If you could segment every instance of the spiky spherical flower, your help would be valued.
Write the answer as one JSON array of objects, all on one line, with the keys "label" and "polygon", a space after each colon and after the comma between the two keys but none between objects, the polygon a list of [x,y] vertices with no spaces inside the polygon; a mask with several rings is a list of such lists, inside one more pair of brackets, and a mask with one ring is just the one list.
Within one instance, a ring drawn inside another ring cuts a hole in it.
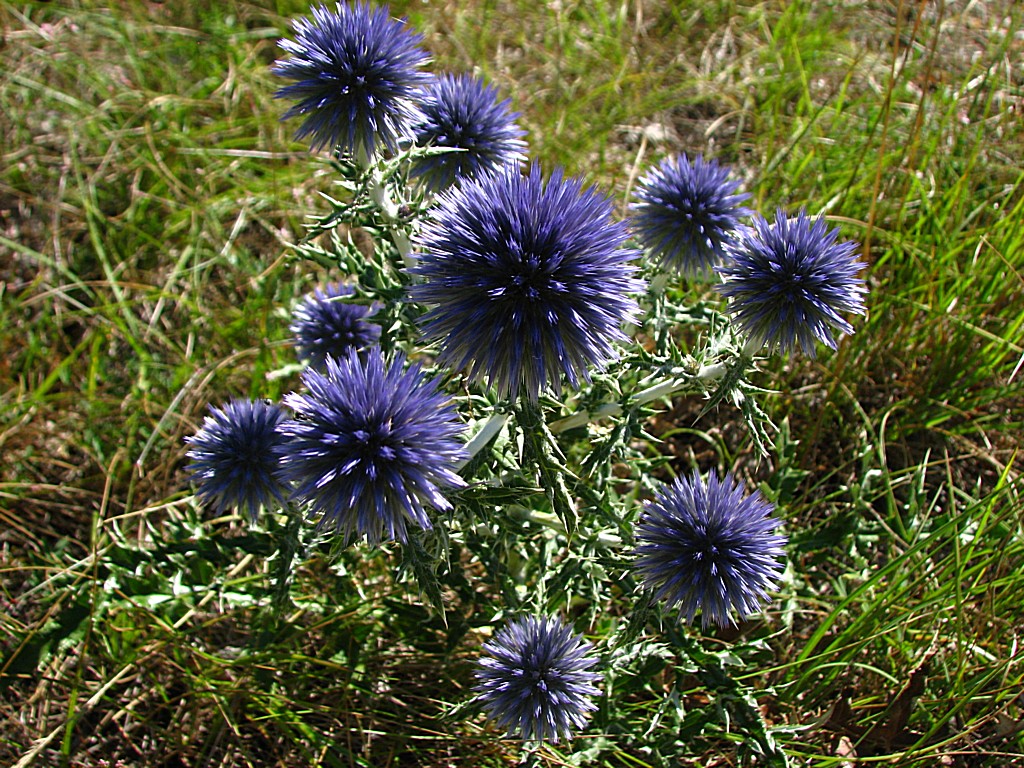
[{"label": "spiky spherical flower", "polygon": [[549,385],[560,393],[563,372],[574,389],[582,378],[589,378],[588,365],[600,365],[614,356],[613,342],[627,339],[620,326],[633,319],[638,304],[628,295],[643,288],[630,261],[638,253],[623,246],[628,236],[624,224],[613,220],[611,200],[576,179],[565,179],[559,171],[545,183],[536,165],[525,176],[511,170],[443,192],[419,234],[420,263],[409,271],[423,280],[409,289],[413,299],[432,306],[422,320],[425,337],[441,341],[440,361],[496,387],[502,396],[524,396],[536,401],[541,389]]},{"label": "spiky spherical flower", "polygon": [[494,174],[505,167],[525,160],[525,142],[520,138],[526,133],[514,122],[518,114],[509,111],[509,100],[499,101],[497,91],[478,78],[463,74],[438,76],[425,90],[420,104],[424,117],[415,127],[417,145],[462,150],[433,155],[418,159],[413,168],[413,175],[419,177],[429,190],[442,190],[459,182]]},{"label": "spiky spherical flower", "polygon": [[652,590],[655,598],[678,606],[689,624],[700,610],[704,628],[714,622],[722,627],[732,623],[732,613],[746,617],[759,611],[779,577],[785,537],[774,532],[780,522],[770,516],[774,508],[757,491],[747,496],[742,486],[728,473],[722,481],[713,471],[705,483],[696,471],[690,478],[679,478],[647,504],[638,523],[635,567],[646,589]]},{"label": "spiky spherical flower", "polygon": [[864,265],[855,258],[856,244],[852,242],[837,242],[838,229],[827,229],[824,217],[810,218],[802,208],[795,218],[789,218],[781,208],[772,224],[759,215],[754,217],[753,226],[734,250],[731,263],[715,268],[725,280],[715,288],[729,299],[728,310],[738,325],[749,337],[748,345],[778,347],[785,353],[798,346],[806,353],[814,357],[816,340],[834,349],[838,346],[831,329],[851,335],[853,328],[841,313],[864,314],[864,280],[858,275]]},{"label": "spiky spherical flower", "polygon": [[585,726],[587,712],[597,709],[590,697],[600,692],[593,685],[603,675],[588,671],[598,660],[588,655],[594,647],[557,618],[527,615],[512,622],[497,633],[492,641],[483,646],[490,656],[481,658],[476,675],[478,680],[476,701],[508,734],[529,741],[549,740],[557,743],[560,737],[571,738],[573,730]]},{"label": "spiky spherical flower", "polygon": [[310,138],[312,150],[336,147],[357,157],[363,152],[372,157],[379,143],[395,152],[400,139],[410,138],[412,125],[419,117],[416,101],[420,88],[429,81],[429,75],[419,70],[430,58],[420,46],[421,36],[411,32],[403,20],[392,19],[387,8],[360,3],[338,3],[333,13],[324,4],[312,9],[312,17],[294,20],[295,40],[281,40],[280,47],[291,56],[276,62],[271,69],[275,74],[296,82],[279,89],[274,96],[298,101],[284,114],[284,118],[305,117],[296,134],[296,139]]},{"label": "spiky spherical flower", "polygon": [[751,212],[740,204],[749,194],[734,194],[740,183],[729,178],[729,169],[721,166],[714,160],[706,161],[700,154],[692,161],[684,154],[667,158],[640,179],[631,206],[635,233],[642,244],[666,268],[673,268],[687,275],[697,275],[707,271],[726,257],[727,249],[740,227],[740,220]]},{"label": "spiky spherical flower", "polygon": [[344,284],[328,284],[325,289],[318,288],[312,293],[305,296],[293,310],[290,327],[299,356],[311,367],[322,368],[328,355],[339,359],[351,348],[359,350],[367,348],[377,343],[381,333],[380,327],[364,320],[373,308],[345,301],[354,293],[352,287]]},{"label": "spiky spherical flower", "polygon": [[377,346],[360,355],[354,348],[340,358],[327,357],[323,371],[309,368],[301,376],[307,392],[286,394],[284,401],[297,416],[280,428],[290,442],[280,453],[282,476],[294,484],[294,497],[320,518],[319,527],[332,526],[346,544],[364,536],[372,546],[386,540],[408,541],[407,528],[409,521],[426,530],[432,526],[425,507],[446,510],[452,508],[440,489],[463,487],[465,483],[454,471],[457,462],[466,456],[458,436],[462,431],[449,401],[416,366],[406,370],[401,355],[388,363]]},{"label": "spiky spherical flower", "polygon": [[219,512],[237,508],[245,510],[254,523],[260,508],[284,507],[291,489],[277,476],[278,465],[277,450],[286,446],[287,439],[278,428],[287,421],[286,412],[279,406],[264,400],[250,401],[236,398],[221,408],[211,406],[202,426],[195,435],[184,438],[191,447],[187,454],[192,461],[187,468],[199,499],[210,504]]}]

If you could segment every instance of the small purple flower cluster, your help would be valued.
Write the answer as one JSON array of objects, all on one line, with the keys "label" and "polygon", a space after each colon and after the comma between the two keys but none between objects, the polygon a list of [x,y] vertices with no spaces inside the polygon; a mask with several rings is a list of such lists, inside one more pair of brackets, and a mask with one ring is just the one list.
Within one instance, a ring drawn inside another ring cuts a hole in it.
[{"label": "small purple flower cluster", "polygon": [[678,605],[687,622],[691,624],[699,610],[703,625],[731,625],[733,613],[745,618],[759,611],[780,575],[778,560],[783,554],[784,536],[773,533],[780,521],[771,517],[774,508],[758,492],[746,496],[741,485],[728,474],[721,481],[713,471],[705,483],[699,474],[677,480],[663,489],[647,506],[637,526],[636,569],[645,587],[653,592],[655,598],[673,606]]},{"label": "small purple flower cluster", "polygon": [[558,741],[560,737],[571,738],[572,730],[584,726],[586,713],[597,709],[590,697],[600,692],[592,685],[603,676],[588,670],[598,661],[590,654],[594,647],[557,618],[526,615],[506,625],[484,648],[491,656],[481,658],[477,672],[476,701],[484,711],[511,735],[529,741]]},{"label": "small purple flower cluster", "polygon": [[318,288],[301,300],[293,310],[290,328],[299,357],[311,367],[320,369],[324,367],[328,357],[340,358],[347,354],[350,349],[363,350],[377,344],[382,331],[379,326],[366,320],[374,308],[348,301],[354,293],[352,286],[336,283],[322,289]]},{"label": "small purple flower cluster", "polygon": [[302,18],[294,20],[295,40],[282,40],[280,44],[290,57],[276,62],[272,72],[295,82],[278,90],[276,97],[292,99],[298,102],[285,113],[284,118],[305,117],[296,133],[296,139],[310,138],[312,150],[339,147],[351,154],[373,155],[381,144],[391,151],[397,150],[399,142],[411,136],[410,125],[421,116],[416,97],[417,91],[429,82],[429,75],[419,70],[430,58],[419,45],[421,37],[410,32],[404,23],[391,18],[387,8],[375,8],[366,3],[338,4],[334,13],[323,5],[312,8],[312,19]]},{"label": "small purple flower cluster", "polygon": [[365,537],[371,545],[394,539],[407,542],[409,521],[425,529],[432,527],[425,508],[449,509],[441,489],[462,488],[465,484],[454,470],[465,455],[459,438],[462,428],[445,396],[414,366],[407,369],[401,355],[388,361],[377,346],[361,354],[353,348],[342,358],[327,357],[323,369],[309,368],[301,376],[307,392],[285,396],[285,403],[295,414],[290,418],[280,406],[263,402],[234,401],[222,410],[214,409],[195,436],[188,438],[191,476],[200,499],[214,503],[220,509],[243,508],[254,518],[260,508],[279,510],[292,503],[302,505],[319,518],[319,526],[332,526],[346,543]]},{"label": "small purple flower cluster", "polygon": [[[778,211],[772,223],[741,205],[749,197],[715,160],[670,156],[639,180],[628,223],[615,220],[611,199],[557,170],[546,178],[535,164],[522,173],[526,147],[513,113],[492,87],[470,76],[426,76],[420,39],[384,9],[357,3],[318,8],[294,25],[297,39],[280,43],[290,57],[274,64],[274,73],[294,81],[276,94],[299,102],[284,115],[304,117],[296,138],[359,157],[414,145],[436,149],[418,156],[409,173],[437,197],[415,239],[419,251],[408,296],[428,308],[421,320],[423,338],[439,345],[438,361],[507,398],[536,402],[541,393],[589,380],[591,368],[611,361],[640,309],[633,296],[645,289],[635,263],[643,254],[684,275],[717,273],[735,325],[748,339],[746,349],[814,352],[816,341],[836,348],[835,333],[853,333],[844,313],[864,313],[864,285],[853,243],[840,243],[821,217]],[[380,328],[367,320],[374,308],[357,303],[350,286],[331,285],[302,299],[290,324],[300,357],[310,365],[301,376],[306,391],[285,396],[283,405],[237,400],[211,413],[188,443],[196,495],[219,510],[239,508],[255,519],[260,508],[303,507],[345,541],[408,541],[411,526],[430,529],[429,509],[452,509],[444,492],[466,486],[456,470],[467,457],[454,407],[418,367],[379,351]],[[643,588],[693,622],[726,626],[759,611],[778,581],[785,542],[771,504],[733,479],[712,474],[678,479],[649,501],[637,522],[633,568]],[[555,617],[523,615],[497,632],[477,670],[476,702],[508,733],[529,741],[568,739],[596,707],[593,646]]]},{"label": "small purple flower cluster", "polygon": [[356,157],[370,158],[380,149],[393,153],[409,143],[448,151],[424,155],[411,170],[434,192],[468,180],[492,175],[525,159],[524,132],[516,123],[508,100],[500,100],[496,90],[478,78],[465,75],[432,76],[421,69],[431,58],[420,46],[421,36],[411,32],[403,20],[392,19],[387,8],[359,2],[352,4],[338,3],[334,12],[323,5],[312,9],[312,17],[294,21],[295,40],[281,40],[281,48],[290,56],[275,63],[272,72],[294,82],[277,90],[276,97],[297,100],[283,118],[304,117],[294,137],[298,140],[310,138],[313,151],[328,147]]},{"label": "small purple flower cluster", "polygon": [[750,196],[735,193],[740,181],[729,179],[729,169],[719,166],[716,160],[706,161],[699,154],[692,163],[685,154],[668,158],[640,179],[631,208],[633,212],[633,225],[638,239],[651,256],[660,260],[662,266],[690,275],[702,274],[726,258],[728,248],[739,231],[740,219],[751,212],[739,204]]},{"label": "small purple flower cluster", "polygon": [[632,208],[635,234],[648,253],[684,274],[697,275],[713,270],[724,279],[715,288],[728,299],[728,310],[740,331],[747,335],[747,350],[779,349],[786,354],[797,346],[813,357],[815,341],[837,348],[831,329],[850,334],[854,329],[840,313],[864,314],[864,280],[858,275],[863,266],[855,257],[855,243],[837,243],[838,230],[828,230],[823,216],[812,219],[803,209],[792,219],[780,208],[773,223],[755,213],[749,226],[740,222],[751,212],[739,204],[749,196],[735,193],[740,183],[729,178],[729,170],[698,155],[692,162],[685,156],[668,158],[640,180]]},{"label": "small purple flower cluster", "polygon": [[526,133],[515,122],[518,114],[510,111],[510,100],[500,100],[494,87],[473,76],[445,74],[437,77],[423,90],[420,103],[423,116],[413,127],[417,145],[450,151],[428,155],[418,160],[412,169],[413,176],[419,178],[429,190],[440,191],[470,180],[491,176],[509,167],[517,167],[525,158],[526,143],[521,139]]},{"label": "small purple flower cluster", "polygon": [[610,200],[576,179],[566,179],[558,172],[545,182],[537,165],[526,175],[508,173],[468,183],[441,196],[419,235],[421,262],[409,272],[423,280],[410,288],[410,297],[432,307],[421,320],[426,338],[441,342],[440,362],[468,371],[470,379],[495,386],[503,397],[524,396],[534,401],[547,386],[559,393],[562,373],[574,388],[589,376],[588,367],[614,358],[612,342],[628,340],[621,328],[639,309],[630,295],[643,287],[633,276],[636,268],[630,262],[638,253],[624,246],[628,233],[624,225],[613,220]]}]

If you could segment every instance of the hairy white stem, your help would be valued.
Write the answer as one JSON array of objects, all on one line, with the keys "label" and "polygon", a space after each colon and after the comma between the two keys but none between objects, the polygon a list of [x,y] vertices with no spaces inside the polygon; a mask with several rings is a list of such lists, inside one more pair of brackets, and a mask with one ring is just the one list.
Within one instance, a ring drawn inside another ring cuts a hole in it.
[{"label": "hairy white stem", "polygon": [[[373,202],[389,222],[394,222],[398,219],[399,211],[399,206],[391,197],[381,175],[379,167],[364,147],[360,146],[356,154],[357,160],[363,169],[371,172],[369,191]],[[407,235],[397,229],[392,229],[391,236],[405,267],[410,268],[416,265],[416,260],[412,253],[412,245]]]},{"label": "hairy white stem", "polygon": [[456,468],[461,469],[474,457],[497,435],[507,422],[510,416],[506,413],[495,413],[487,421],[466,445],[467,458],[459,462]]},{"label": "hairy white stem", "polygon": [[752,337],[748,337],[745,343],[741,354],[745,357],[750,358],[755,356],[764,346],[764,341],[760,341],[756,340]]},{"label": "hairy white stem", "polygon": [[697,372],[696,376],[699,380],[706,381],[715,381],[722,378],[726,373],[728,369],[726,365],[722,363],[718,363],[710,366],[704,366]]},{"label": "hairy white stem", "polygon": [[580,411],[568,417],[553,422],[548,425],[550,430],[556,434],[580,427],[599,419],[621,415],[622,409],[620,405],[615,403],[605,403],[594,411]]},{"label": "hairy white stem", "polygon": [[[534,510],[520,505],[510,505],[509,510],[522,519],[541,525],[562,535],[567,536],[565,527],[561,519],[553,513]],[[598,531],[597,538],[598,542],[605,546],[617,546],[622,544],[621,537],[609,529]]]},{"label": "hairy white stem", "polygon": [[[619,416],[623,411],[622,406],[616,403],[605,403],[593,411],[580,411],[572,415],[553,422],[548,425],[552,433],[561,433],[604,418]],[[672,378],[633,394],[632,401],[635,406],[639,406],[668,397],[689,387],[692,379],[678,379]],[[722,378],[728,369],[722,362],[700,368],[693,378],[703,381],[712,381]]]}]

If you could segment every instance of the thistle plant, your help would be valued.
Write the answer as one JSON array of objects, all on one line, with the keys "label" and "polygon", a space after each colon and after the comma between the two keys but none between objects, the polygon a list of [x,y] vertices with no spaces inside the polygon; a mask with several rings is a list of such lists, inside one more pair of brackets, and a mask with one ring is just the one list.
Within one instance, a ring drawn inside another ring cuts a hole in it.
[{"label": "thistle plant", "polygon": [[380,336],[380,327],[365,318],[373,312],[372,308],[349,301],[354,292],[352,287],[344,284],[332,283],[322,289],[318,288],[298,302],[292,313],[290,328],[299,357],[311,367],[322,368],[325,364],[327,357],[342,358],[351,349],[361,350],[376,345]]},{"label": "thistle plant", "polygon": [[730,178],[729,169],[699,155],[692,161],[685,154],[667,158],[640,179],[631,207],[633,227],[637,237],[653,258],[659,259],[662,267],[674,269],[690,276],[704,274],[727,258],[727,249],[739,234],[741,220],[751,212],[740,204],[750,195],[736,193],[740,181]]},{"label": "thistle plant", "polygon": [[843,314],[864,314],[864,282],[859,273],[863,265],[855,259],[856,243],[838,241],[838,230],[828,230],[825,220],[820,216],[813,219],[802,209],[794,218],[779,209],[772,224],[760,216],[754,216],[752,230],[744,236],[735,251],[732,263],[716,268],[725,280],[716,289],[729,300],[728,310],[753,346],[775,348],[785,353],[798,347],[806,354],[815,356],[816,341],[834,349],[838,346],[832,330],[849,335],[854,330]]},{"label": "thistle plant", "polygon": [[[420,37],[382,7],[340,4],[298,21],[273,72],[293,82],[276,95],[298,101],[284,116],[302,120],[296,136],[323,150],[338,188],[294,252],[297,264],[310,259],[339,282],[300,301],[289,325],[301,357],[309,362],[297,388],[276,405],[232,405],[211,417],[190,441],[197,500],[219,508],[299,510],[323,539],[389,565],[391,540],[401,544],[401,572],[412,571],[418,592],[441,616],[486,614],[492,638],[475,661],[475,704],[509,736],[531,743],[570,740],[593,719],[610,743],[633,744],[645,727],[617,728],[623,668],[670,642],[679,675],[633,689],[662,700],[658,712],[676,711],[684,671],[733,693],[728,714],[766,752],[772,750],[769,730],[746,687],[723,670],[727,643],[704,647],[704,634],[768,613],[785,571],[785,515],[766,488],[746,490],[731,467],[684,467],[680,476],[652,447],[652,415],[673,397],[705,397],[703,417],[735,406],[768,463],[773,428],[759,405],[758,354],[835,347],[837,334],[854,332],[845,315],[863,313],[865,289],[854,247],[818,218],[779,211],[771,223],[748,210],[729,169],[700,154],[668,157],[643,174],[626,218],[619,217],[609,196],[563,170],[524,164],[526,148],[510,102],[468,74],[428,77]],[[687,304],[671,281],[701,273],[715,280],[724,304]],[[352,232],[361,229],[371,248],[356,248]]]},{"label": "thistle plant", "polygon": [[740,484],[728,474],[721,481],[713,471],[705,482],[699,474],[677,480],[660,491],[646,507],[637,525],[636,568],[645,587],[653,591],[655,599],[677,606],[689,624],[700,610],[704,627],[711,625],[727,626],[732,623],[734,614],[743,618],[756,614],[769,599],[769,592],[778,582],[785,538],[773,532],[780,522],[771,517],[772,507],[757,491],[747,496]]},{"label": "thistle plant", "polygon": [[499,631],[493,641],[483,646],[488,655],[481,658],[476,673],[478,681],[476,702],[510,735],[529,741],[570,739],[574,730],[584,726],[586,713],[597,709],[591,698],[600,692],[594,685],[602,675],[589,671],[599,660],[591,654],[593,646],[555,617],[524,616],[510,623]]},{"label": "thistle plant", "polygon": [[525,160],[526,143],[521,139],[525,132],[515,122],[517,114],[509,110],[509,99],[500,100],[496,89],[478,78],[463,74],[445,74],[437,77],[423,90],[420,106],[423,116],[414,126],[417,145],[452,150],[424,156],[412,165],[412,174],[433,191],[441,191],[455,184],[497,174],[509,166],[515,166]]},{"label": "thistle plant", "polygon": [[613,220],[609,198],[558,172],[546,181],[535,164],[525,176],[513,171],[470,183],[440,196],[416,241],[420,253],[418,266],[408,271],[422,280],[409,288],[410,297],[431,307],[421,320],[425,338],[440,341],[440,362],[496,388],[502,397],[524,396],[534,401],[547,386],[559,394],[563,374],[574,389],[589,377],[590,366],[603,364],[617,355],[613,343],[628,340],[621,327],[635,318],[638,308],[633,296],[643,285],[634,278],[636,251],[627,247],[625,224]]},{"label": "thistle plant", "polygon": [[290,493],[287,483],[279,477],[276,450],[287,443],[287,438],[279,429],[288,419],[287,412],[278,405],[264,401],[234,399],[220,408],[212,406],[200,429],[186,440],[190,447],[188,455],[191,460],[188,469],[199,499],[219,512],[237,509],[245,511],[254,522],[261,509],[273,510],[285,505]]},{"label": "thistle plant", "polygon": [[362,3],[338,3],[334,12],[324,5],[312,9],[312,17],[294,20],[295,40],[281,40],[281,47],[290,56],[275,63],[272,72],[295,83],[279,88],[275,96],[297,101],[285,114],[283,118],[304,117],[295,135],[298,140],[309,138],[312,150],[335,148],[350,154],[372,156],[380,146],[395,151],[400,140],[411,137],[413,124],[421,117],[416,98],[417,91],[429,81],[429,75],[421,70],[430,57],[419,45],[421,39],[402,22],[391,18],[387,9]]},{"label": "thistle plant", "polygon": [[427,508],[445,510],[452,507],[440,489],[463,487],[464,481],[452,470],[464,454],[456,438],[462,432],[446,396],[415,366],[406,370],[402,356],[386,361],[378,347],[372,349],[362,358],[353,350],[339,359],[327,357],[323,371],[308,369],[302,377],[307,392],[287,394],[284,402],[297,416],[281,425],[281,433],[286,439],[278,453],[281,477],[294,484],[293,496],[319,518],[318,527],[333,529],[346,544],[362,536],[372,545],[389,540],[407,541],[409,522],[425,530],[432,526]]}]

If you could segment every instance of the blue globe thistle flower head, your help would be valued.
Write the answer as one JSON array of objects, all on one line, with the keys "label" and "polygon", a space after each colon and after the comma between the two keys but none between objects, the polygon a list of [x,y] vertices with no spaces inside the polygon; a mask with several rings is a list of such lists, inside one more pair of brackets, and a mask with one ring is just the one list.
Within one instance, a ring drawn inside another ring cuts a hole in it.
[{"label": "blue globe thistle flower head", "polygon": [[311,367],[322,368],[328,355],[339,359],[351,348],[361,350],[377,344],[382,332],[379,326],[365,320],[374,308],[345,301],[354,292],[351,286],[334,282],[304,297],[293,310],[290,327],[299,356]]},{"label": "blue globe thistle flower head", "polygon": [[420,117],[416,102],[419,89],[429,81],[429,74],[419,70],[430,58],[419,45],[422,36],[412,33],[403,20],[391,19],[388,8],[359,3],[338,3],[334,12],[323,5],[312,9],[312,17],[293,20],[295,40],[282,40],[279,45],[290,57],[274,62],[272,73],[296,82],[278,89],[275,97],[293,99],[298,102],[285,113],[284,118],[304,117],[295,135],[298,140],[309,138],[314,151],[327,147],[358,156],[363,152],[373,157],[379,144],[394,152],[400,140],[411,137],[412,125]]},{"label": "blue globe thistle flower head", "polygon": [[490,656],[481,658],[476,675],[479,682],[475,689],[478,694],[474,701],[511,736],[516,736],[526,741],[558,741],[560,737],[571,739],[573,730],[585,726],[587,713],[597,709],[590,697],[600,692],[593,684],[602,678],[601,674],[588,671],[598,660],[589,654],[594,647],[557,618],[527,615],[510,623],[497,633],[492,641],[483,646]]},{"label": "blue globe thistle flower head", "polygon": [[744,193],[735,194],[740,182],[729,178],[729,169],[721,166],[714,160],[706,161],[700,154],[692,161],[684,154],[667,158],[641,178],[634,194],[635,201],[631,205],[635,234],[645,248],[666,268],[673,268],[689,276],[701,275],[726,258],[728,248],[741,226],[740,220],[751,212],[740,204],[750,196]]},{"label": "blue globe thistle flower head", "polygon": [[647,504],[637,525],[634,567],[647,590],[653,591],[654,597],[678,608],[689,624],[700,611],[704,628],[713,622],[723,627],[732,623],[734,613],[744,618],[759,611],[779,578],[785,537],[774,532],[780,522],[770,516],[774,508],[757,492],[747,495],[742,486],[728,473],[721,481],[713,471],[705,482],[696,471],[690,478],[679,478]]},{"label": "blue globe thistle flower head", "polygon": [[853,326],[843,317],[843,313],[863,314],[866,289],[860,273],[864,265],[855,258],[856,243],[837,241],[838,229],[828,230],[823,216],[811,219],[802,208],[795,218],[788,218],[781,208],[772,224],[759,215],[754,217],[752,227],[733,252],[731,262],[716,268],[724,281],[715,288],[729,300],[728,310],[741,330],[749,336],[748,344],[778,348],[786,354],[798,346],[808,355],[815,356],[815,342],[820,341],[834,350],[838,345],[832,331],[853,334]]},{"label": "blue globe thistle flower head", "polygon": [[287,439],[278,428],[287,421],[286,412],[279,406],[268,401],[236,399],[219,408],[212,406],[197,434],[184,438],[191,447],[187,454],[192,461],[187,468],[199,499],[213,506],[218,513],[237,508],[247,512],[254,523],[260,509],[286,506],[291,489],[277,475],[278,463],[277,450],[286,447]]},{"label": "blue globe thistle flower head", "polygon": [[417,160],[412,170],[413,176],[418,177],[429,190],[438,191],[449,187],[464,179],[468,180],[494,174],[510,165],[516,165],[525,160],[526,143],[520,138],[526,134],[514,121],[518,114],[509,111],[509,100],[499,101],[496,89],[478,78],[467,75],[440,75],[424,90],[420,106],[424,117],[415,127],[417,145],[458,149],[462,151],[432,155]]},{"label": "blue globe thistle flower head", "polygon": [[294,498],[320,517],[318,528],[332,527],[346,545],[363,536],[372,546],[391,539],[407,543],[409,522],[427,530],[432,527],[426,507],[447,511],[451,506],[440,490],[466,485],[453,469],[466,455],[458,436],[463,431],[446,396],[415,366],[406,371],[402,355],[387,362],[377,346],[360,355],[354,348],[338,359],[328,356],[323,371],[311,368],[301,374],[306,392],[286,394],[284,400],[296,417],[280,426],[289,443],[280,451],[281,475],[294,484]]},{"label": "blue globe thistle flower head", "polygon": [[611,200],[576,179],[566,179],[557,171],[546,183],[536,165],[525,175],[511,171],[470,182],[442,193],[418,235],[419,264],[408,272],[423,279],[410,287],[410,298],[433,307],[421,318],[424,337],[440,341],[440,362],[496,387],[502,396],[525,396],[535,401],[545,386],[561,392],[561,373],[577,389],[581,378],[589,379],[588,365],[600,365],[615,356],[613,342],[627,340],[621,325],[632,320],[639,308],[629,294],[643,289],[630,262],[638,253],[622,246],[629,235],[624,224],[613,220]]}]

